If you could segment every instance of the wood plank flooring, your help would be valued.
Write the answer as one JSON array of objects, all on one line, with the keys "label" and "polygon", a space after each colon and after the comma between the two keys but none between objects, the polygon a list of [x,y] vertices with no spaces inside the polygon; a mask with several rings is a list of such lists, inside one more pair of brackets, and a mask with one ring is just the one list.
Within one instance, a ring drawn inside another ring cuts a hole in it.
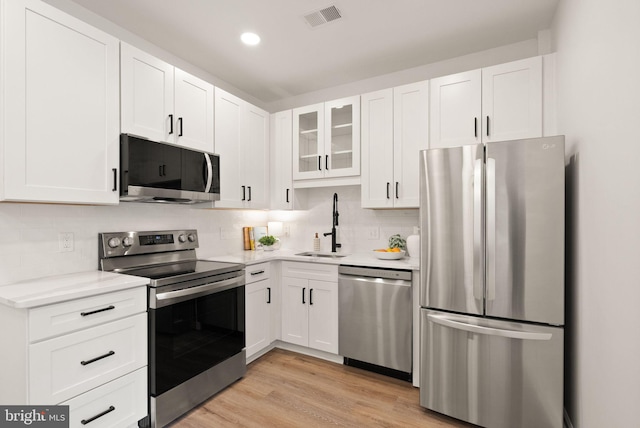
[{"label": "wood plank flooring", "polygon": [[473,426],[424,409],[419,406],[419,391],[409,383],[366,371],[279,349],[275,349],[249,365],[245,377],[218,394],[171,425],[172,428],[235,427],[321,427],[330,425],[348,427],[391,427],[454,428]]}]

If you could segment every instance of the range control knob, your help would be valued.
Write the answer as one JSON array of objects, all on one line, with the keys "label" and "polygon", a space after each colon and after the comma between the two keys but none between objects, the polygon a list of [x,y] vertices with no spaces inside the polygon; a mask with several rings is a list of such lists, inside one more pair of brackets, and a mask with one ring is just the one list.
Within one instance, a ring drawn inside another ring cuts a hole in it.
[{"label": "range control knob", "polygon": [[108,240],[108,246],[111,248],[115,248],[119,247],[121,243],[121,239],[117,237],[113,237]]},{"label": "range control knob", "polygon": [[183,243],[187,241],[187,236],[184,234],[180,234],[178,238],[179,242]]},{"label": "range control knob", "polygon": [[189,234],[188,236],[188,240],[191,242],[195,242],[196,240],[196,235],[194,234]]},{"label": "range control knob", "polygon": [[133,238],[128,236],[124,238],[122,242],[125,248],[126,247],[130,247],[133,243]]}]

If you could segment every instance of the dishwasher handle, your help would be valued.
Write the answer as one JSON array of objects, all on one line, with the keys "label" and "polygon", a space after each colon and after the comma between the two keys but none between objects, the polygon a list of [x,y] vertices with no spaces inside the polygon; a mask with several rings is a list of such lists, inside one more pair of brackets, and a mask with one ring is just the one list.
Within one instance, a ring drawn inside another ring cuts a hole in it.
[{"label": "dishwasher handle", "polygon": [[351,275],[339,274],[338,277],[338,281],[343,284],[350,283],[354,285],[359,284],[369,283],[385,285],[397,287],[412,287],[412,282],[408,280],[398,279],[392,279],[371,277],[355,276]]}]

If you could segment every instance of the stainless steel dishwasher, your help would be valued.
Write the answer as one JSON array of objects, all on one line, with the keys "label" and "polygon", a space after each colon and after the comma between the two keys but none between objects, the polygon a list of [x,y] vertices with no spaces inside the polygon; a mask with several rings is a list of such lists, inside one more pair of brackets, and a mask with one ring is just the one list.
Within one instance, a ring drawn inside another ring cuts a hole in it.
[{"label": "stainless steel dishwasher", "polygon": [[412,292],[411,271],[340,265],[339,271],[339,354],[343,356],[345,364],[375,371],[406,380],[411,380],[412,362]]}]

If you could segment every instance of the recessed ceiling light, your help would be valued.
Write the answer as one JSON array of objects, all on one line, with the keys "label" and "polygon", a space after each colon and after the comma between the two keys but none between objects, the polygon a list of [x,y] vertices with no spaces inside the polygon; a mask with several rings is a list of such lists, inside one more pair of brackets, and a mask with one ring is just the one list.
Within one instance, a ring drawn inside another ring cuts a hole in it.
[{"label": "recessed ceiling light", "polygon": [[247,45],[251,45],[251,46],[259,44],[261,39],[260,38],[257,34],[249,32],[246,32],[241,35],[241,41]]}]

